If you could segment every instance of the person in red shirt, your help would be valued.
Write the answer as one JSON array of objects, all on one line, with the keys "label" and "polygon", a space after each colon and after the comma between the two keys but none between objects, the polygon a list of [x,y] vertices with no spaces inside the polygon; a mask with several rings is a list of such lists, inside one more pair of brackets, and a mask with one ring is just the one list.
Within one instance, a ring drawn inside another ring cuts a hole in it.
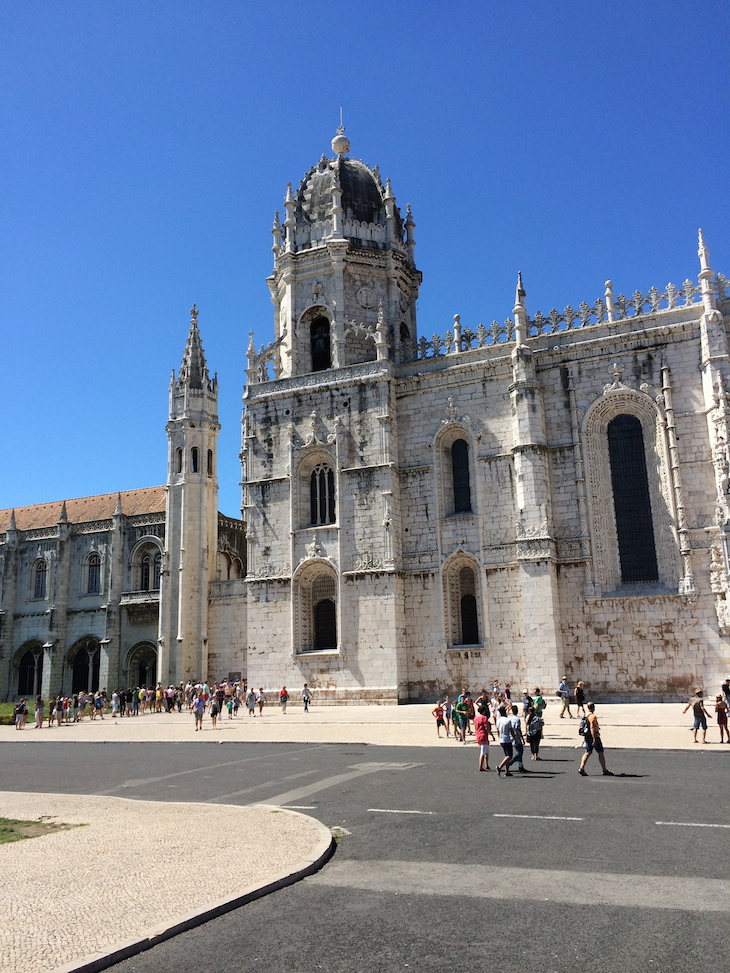
[{"label": "person in red shirt", "polygon": [[442,705],[441,700],[437,700],[436,707],[431,711],[436,720],[437,734],[440,739],[441,736],[441,727],[445,726],[444,713],[444,709]]},{"label": "person in red shirt", "polygon": [[485,704],[478,707],[478,715],[475,716],[474,723],[476,742],[479,747],[479,754],[478,771],[489,771],[489,742],[490,734],[493,740],[494,737],[488,717],[488,708]]}]

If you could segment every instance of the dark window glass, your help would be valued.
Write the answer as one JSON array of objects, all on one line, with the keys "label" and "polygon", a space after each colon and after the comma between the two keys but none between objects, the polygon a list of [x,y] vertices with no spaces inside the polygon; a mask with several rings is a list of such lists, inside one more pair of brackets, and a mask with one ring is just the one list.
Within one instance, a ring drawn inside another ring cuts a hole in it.
[{"label": "dark window glass", "polygon": [[212,450],[207,450],[207,475],[212,477],[213,473],[213,454]]},{"label": "dark window glass", "polygon": [[324,464],[320,464],[314,468],[310,477],[310,519],[313,526],[335,523],[335,490],[334,473],[332,469]]},{"label": "dark window glass", "polygon": [[474,595],[470,594],[464,594],[461,599],[461,612],[462,644],[469,645],[479,644],[479,636],[476,599]]},{"label": "dark window glass", "polygon": [[454,512],[468,512],[472,510],[471,502],[469,468],[469,453],[467,441],[458,438],[452,445],[452,466],[454,501]]},{"label": "dark window glass", "polygon": [[330,599],[321,599],[314,608],[314,650],[336,649],[337,645],[336,630],[336,621],[335,602]]},{"label": "dark window glass", "polygon": [[330,332],[330,323],[325,317],[318,317],[312,322],[310,330],[312,365],[312,371],[318,371],[327,369],[331,367]]},{"label": "dark window glass", "polygon": [[182,473],[183,457],[183,452],[182,448],[177,448],[175,451],[175,472],[179,474]]},{"label": "dark window glass", "polygon": [[152,559],[150,553],[146,553],[141,557],[140,568],[140,578],[139,591],[149,591],[151,584],[151,575]]},{"label": "dark window glass", "polygon": [[35,568],[34,585],[34,598],[43,600],[46,596],[47,586],[47,563],[43,560],[37,563]]},{"label": "dark window glass", "polygon": [[88,560],[88,580],[87,593],[99,593],[101,589],[101,560],[99,554],[92,554]]},{"label": "dark window glass", "polygon": [[629,415],[620,415],[610,422],[608,428],[608,443],[622,583],[626,584],[657,581],[658,571],[642,428],[639,418]]},{"label": "dark window glass", "polygon": [[162,556],[159,552],[154,559],[154,569],[153,586],[154,590],[159,590],[160,586],[161,570]]},{"label": "dark window glass", "polygon": [[199,473],[199,451],[197,447],[192,447],[191,452],[191,472],[195,473]]},{"label": "dark window glass", "polygon": [[19,665],[18,696],[29,697],[39,694],[41,689],[43,658],[42,650],[38,648],[33,651],[29,650],[25,652],[20,661]]}]

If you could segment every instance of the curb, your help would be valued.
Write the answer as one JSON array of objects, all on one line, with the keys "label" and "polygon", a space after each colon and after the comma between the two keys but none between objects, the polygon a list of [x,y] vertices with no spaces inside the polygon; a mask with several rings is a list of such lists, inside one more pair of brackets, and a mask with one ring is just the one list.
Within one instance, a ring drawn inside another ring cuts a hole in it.
[{"label": "curb", "polygon": [[[119,941],[107,950],[91,953],[82,958],[55,968],[47,973],[96,973],[149,949],[181,933],[227,913],[259,898],[286,887],[314,873],[324,866],[334,854],[336,843],[330,829],[316,819],[292,810],[276,807],[277,811],[306,818],[320,835],[311,857],[299,860],[293,867],[282,872],[262,885],[250,885],[243,891],[219,900],[198,911],[176,917],[147,931],[142,937]],[[253,805],[261,807],[272,807],[269,805]]]}]

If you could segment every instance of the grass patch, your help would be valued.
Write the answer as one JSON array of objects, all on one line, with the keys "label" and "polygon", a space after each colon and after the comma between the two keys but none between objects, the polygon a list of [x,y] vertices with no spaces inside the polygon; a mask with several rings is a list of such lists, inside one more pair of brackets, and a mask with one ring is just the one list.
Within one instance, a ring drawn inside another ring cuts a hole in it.
[{"label": "grass patch", "polygon": [[34,820],[24,820],[4,818],[0,818],[0,844],[8,843],[77,827],[82,825],[71,825],[44,819]]}]

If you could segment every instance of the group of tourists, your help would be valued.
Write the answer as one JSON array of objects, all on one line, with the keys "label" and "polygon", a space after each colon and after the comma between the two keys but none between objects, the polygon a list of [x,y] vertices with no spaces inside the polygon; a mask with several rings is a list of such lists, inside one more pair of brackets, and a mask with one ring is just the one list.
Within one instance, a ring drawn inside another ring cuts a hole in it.
[{"label": "group of tourists", "polygon": [[[443,729],[446,737],[466,745],[467,736],[474,736],[478,749],[478,771],[489,771],[489,744],[498,740],[504,756],[496,768],[498,775],[512,776],[511,767],[515,765],[518,773],[528,773],[522,760],[528,744],[532,761],[538,761],[544,726],[543,714],[547,705],[539,687],[535,687],[532,695],[526,689],[522,698],[522,715],[517,704],[513,703],[510,684],[506,683],[502,689],[496,680],[489,694],[485,688],[474,701],[469,690],[464,690],[453,703],[448,694],[437,701],[432,713],[439,738]],[[587,776],[586,764],[593,752],[597,753],[603,776],[614,776],[606,765],[599,721],[595,711],[595,703],[586,699],[584,682],[579,680],[573,694],[565,675],[555,693],[561,705],[560,718],[580,719],[578,732],[582,740],[583,753],[579,768],[580,776]],[[730,742],[728,715],[730,711],[730,678],[727,678],[715,698],[714,709],[720,734],[720,742]],[[698,688],[682,712],[693,710],[694,741],[698,743],[697,734],[702,733],[701,743],[706,743],[707,721],[710,715],[704,704],[704,692]],[[576,704],[575,718],[570,709],[571,699]]]}]

